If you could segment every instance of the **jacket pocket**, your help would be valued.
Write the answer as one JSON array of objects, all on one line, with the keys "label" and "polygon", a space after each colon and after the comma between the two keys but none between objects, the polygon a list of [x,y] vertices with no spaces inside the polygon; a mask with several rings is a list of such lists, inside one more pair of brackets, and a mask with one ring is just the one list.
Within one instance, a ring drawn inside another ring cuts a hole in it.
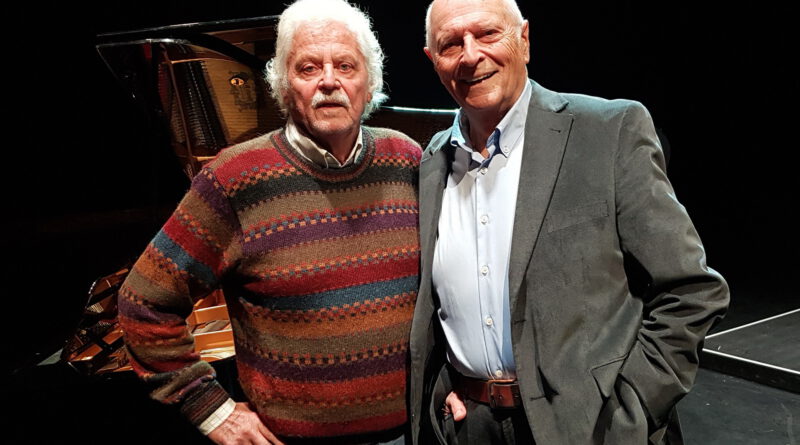
[{"label": "jacket pocket", "polygon": [[546,225],[547,232],[552,232],[563,229],[598,218],[608,217],[608,206],[607,201],[603,201],[595,202],[571,209],[563,210],[550,210],[547,218]]},{"label": "jacket pocket", "polygon": [[454,422],[451,415],[449,420],[450,424],[448,426],[448,420],[443,412],[445,404],[445,399],[452,389],[447,366],[443,365],[439,371],[432,389],[430,403],[428,407],[428,411],[429,421],[435,437],[435,443],[442,444],[448,444],[454,434]]},{"label": "jacket pocket", "polygon": [[619,374],[619,371],[623,364],[626,356],[622,356],[611,361],[594,367],[590,371],[598,388],[604,399],[610,398],[614,390],[614,386]]}]

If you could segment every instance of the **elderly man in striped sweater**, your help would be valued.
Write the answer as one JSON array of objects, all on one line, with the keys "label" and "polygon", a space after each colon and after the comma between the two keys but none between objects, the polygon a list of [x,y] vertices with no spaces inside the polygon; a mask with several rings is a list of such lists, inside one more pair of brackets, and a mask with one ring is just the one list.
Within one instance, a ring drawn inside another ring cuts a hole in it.
[{"label": "elderly man in striped sweater", "polygon": [[[153,398],[176,406],[216,444],[334,443],[338,444],[403,443],[405,423],[408,335],[416,297],[419,250],[418,236],[417,173],[421,153],[418,144],[397,131],[361,126],[361,122],[381,101],[383,55],[366,15],[343,0],[297,0],[280,17],[275,57],[267,66],[272,93],[288,117],[285,128],[224,150],[195,177],[190,190],[136,263],[119,294],[120,317],[134,370],[153,387]],[[215,380],[213,368],[198,358],[185,322],[194,301],[219,287],[224,290],[232,322],[239,380],[249,402],[236,404]]]}]

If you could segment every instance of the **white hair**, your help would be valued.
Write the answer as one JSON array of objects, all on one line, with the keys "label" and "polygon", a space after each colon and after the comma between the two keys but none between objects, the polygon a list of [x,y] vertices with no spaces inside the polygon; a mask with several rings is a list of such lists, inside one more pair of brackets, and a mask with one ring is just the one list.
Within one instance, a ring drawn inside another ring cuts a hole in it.
[{"label": "white hair", "polygon": [[361,119],[365,119],[388,98],[383,92],[383,70],[384,54],[372,29],[369,17],[355,6],[344,0],[297,0],[283,11],[279,19],[275,51],[275,55],[266,65],[265,74],[271,89],[272,96],[277,102],[283,113],[287,113],[285,94],[289,88],[287,68],[288,56],[291,51],[295,33],[301,25],[310,22],[340,22],[355,35],[361,53],[365,59],[368,78],[368,88],[372,98],[366,105]]},{"label": "white hair", "polygon": [[[511,17],[515,21],[517,26],[522,26],[524,19],[518,5],[515,0],[500,0],[504,5],[504,9]],[[433,37],[431,34],[431,13],[434,1],[432,1],[429,5],[427,9],[425,23],[425,39],[427,47],[434,51],[433,41]]]}]

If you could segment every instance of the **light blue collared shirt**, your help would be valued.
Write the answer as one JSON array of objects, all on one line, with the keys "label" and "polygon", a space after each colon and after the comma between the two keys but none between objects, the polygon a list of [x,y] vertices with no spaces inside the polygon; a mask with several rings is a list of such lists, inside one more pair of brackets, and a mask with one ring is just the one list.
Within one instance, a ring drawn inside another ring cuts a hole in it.
[{"label": "light blue collared shirt", "polygon": [[515,379],[516,375],[511,343],[509,299],[509,268],[512,234],[523,150],[524,132],[532,86],[528,82],[521,95],[487,140],[486,147],[491,156],[487,159],[473,150],[464,135],[469,135],[467,117],[457,113],[452,130],[450,144],[456,147],[452,170],[444,192],[433,263],[433,283],[441,303],[438,313],[448,344],[448,359],[457,371],[466,376],[484,379]]}]

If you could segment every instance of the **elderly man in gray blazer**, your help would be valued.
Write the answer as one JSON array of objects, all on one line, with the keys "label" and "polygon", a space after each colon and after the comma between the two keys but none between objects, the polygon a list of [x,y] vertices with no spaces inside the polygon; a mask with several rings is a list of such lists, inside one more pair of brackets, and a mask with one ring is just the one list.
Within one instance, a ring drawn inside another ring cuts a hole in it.
[{"label": "elderly man in gray blazer", "polygon": [[724,315],[730,294],[723,278],[706,264],[706,256],[699,237],[666,176],[663,154],[648,111],[639,103],[552,92],[528,79],[529,29],[514,0],[435,0],[427,12],[427,52],[442,83],[461,107],[452,127],[434,136],[422,158],[420,184],[421,282],[411,336],[411,419],[415,443],[504,444],[614,444],[681,443],[675,404],[691,389],[698,364],[698,353],[707,330]]}]

